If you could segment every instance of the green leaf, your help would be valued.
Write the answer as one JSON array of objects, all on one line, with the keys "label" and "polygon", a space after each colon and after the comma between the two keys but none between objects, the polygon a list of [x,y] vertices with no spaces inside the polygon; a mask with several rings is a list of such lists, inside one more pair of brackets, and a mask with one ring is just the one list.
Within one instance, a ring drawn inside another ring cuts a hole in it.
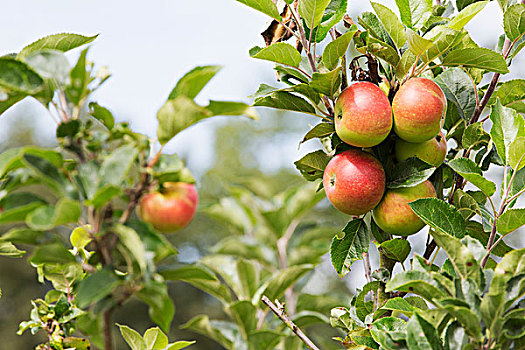
[{"label": "green leaf", "polygon": [[402,263],[405,261],[411,251],[411,247],[409,241],[404,239],[396,238],[381,243],[379,247],[381,248],[383,253],[389,258]]},{"label": "green leaf", "polygon": [[308,28],[312,29],[316,27],[320,24],[324,14],[325,9],[326,9],[330,2],[330,0],[299,0],[298,10],[299,14],[306,24]]},{"label": "green leaf", "polygon": [[64,85],[69,82],[70,65],[68,60],[62,52],[54,50],[46,50],[42,51],[37,51],[30,54],[25,58],[25,62],[35,70],[42,78],[52,80],[52,88],[55,88],[54,84]]},{"label": "green leaf", "polygon": [[211,112],[205,108],[197,105],[193,100],[185,96],[181,95],[167,101],[157,114],[157,118],[159,123],[157,131],[157,136],[161,144],[165,144],[180,132],[201,120],[212,116]]},{"label": "green leaf", "polygon": [[146,330],[144,334],[143,339],[148,350],[155,350],[157,349],[162,350],[168,346],[168,337],[157,327],[153,327],[155,328],[150,328]]},{"label": "green leaf", "polygon": [[509,154],[508,154],[511,143],[515,141],[517,137],[525,136],[525,121],[522,116],[516,113],[513,109],[507,108],[502,106],[501,102],[498,99],[492,107],[490,118],[493,124],[491,128],[490,133],[496,147],[498,154],[504,163],[508,164],[509,158]]},{"label": "green leaf", "polygon": [[482,337],[480,321],[479,317],[471,310],[467,307],[463,306],[454,305],[455,299],[452,299],[450,304],[447,299],[441,302],[441,307],[446,310],[450,314],[464,327],[468,334],[474,338],[479,341]]},{"label": "green leaf", "polygon": [[432,0],[396,0],[396,4],[399,10],[401,17],[402,22],[409,28],[415,28],[419,29],[425,24],[430,17],[432,13]]},{"label": "green leaf", "polygon": [[[481,0],[456,0],[456,6],[458,10],[458,11],[462,11],[464,8],[472,4],[473,3],[480,1]],[[506,0],[497,0],[500,1],[508,1]]]},{"label": "green leaf", "polygon": [[451,236],[460,238],[464,237],[466,230],[465,222],[459,211],[451,205],[443,201],[436,198],[422,198],[408,204],[412,209],[424,222],[433,228]]},{"label": "green leaf", "polygon": [[235,0],[265,14],[279,21],[282,19],[280,15],[277,7],[273,1],[269,0]]},{"label": "green leaf", "polygon": [[314,106],[305,100],[305,99],[286,91],[277,91],[268,96],[255,99],[253,106],[260,106],[292,111],[298,112],[302,112],[315,115],[315,110]]},{"label": "green leaf", "polygon": [[210,294],[223,301],[228,302],[232,301],[230,293],[227,289],[207,267],[195,265],[197,266],[186,266],[175,269],[161,270],[158,272],[167,280],[178,280],[186,282]]},{"label": "green leaf", "polygon": [[85,308],[92,304],[101,300],[112,293],[113,291],[120,283],[117,277],[109,269],[102,269],[90,275],[85,279],[80,282],[78,286],[76,300],[80,308]]},{"label": "green leaf", "polygon": [[259,280],[259,276],[256,263],[250,260],[242,259],[238,259],[236,266],[237,274],[239,278],[240,287],[242,291],[242,296],[248,299],[252,299],[256,292],[258,287]]},{"label": "green leaf", "polygon": [[[411,29],[409,27],[406,31],[406,38],[408,45],[409,50],[415,55],[418,56],[425,52],[433,45],[432,41],[424,38]],[[415,63],[415,56],[414,61],[412,64]]]},{"label": "green leaf", "polygon": [[502,105],[516,110],[517,111],[522,113],[525,112],[525,80],[521,79],[517,79],[503,82],[497,90],[491,97],[489,100],[488,105],[493,105],[498,98]]},{"label": "green leaf", "polygon": [[464,131],[462,138],[462,144],[465,149],[468,149],[477,145],[482,144],[488,144],[491,139],[490,135],[484,130],[482,122],[478,122],[469,125]]},{"label": "green leaf", "polygon": [[10,242],[2,241],[0,241],[0,256],[16,257],[20,257],[24,255],[25,251],[20,250],[14,245]]},{"label": "green leaf", "polygon": [[407,323],[407,344],[409,349],[415,349],[441,350],[443,349],[440,338],[437,331],[435,327],[420,316],[416,312],[410,319]]},{"label": "green leaf", "polygon": [[17,56],[17,58],[22,60],[26,57],[31,53],[42,50],[48,49],[61,51],[66,52],[70,50],[81,46],[90,43],[98,37],[98,34],[94,36],[89,37],[77,34],[65,33],[61,33],[57,34],[51,35],[42,38],[23,48]]},{"label": "green leaf", "polygon": [[481,170],[472,160],[465,158],[457,158],[447,163],[453,170],[475,186],[482,190],[486,195],[491,196],[495,193],[496,187],[494,183],[484,177]]},{"label": "green leaf", "polygon": [[256,330],[257,324],[257,320],[256,313],[257,309],[256,306],[251,303],[251,301],[245,300],[240,300],[229,305],[228,308],[233,317],[232,317],[239,327],[243,335],[243,338],[247,338],[252,331]]},{"label": "green leaf", "polygon": [[[398,79],[401,80],[408,74],[411,68],[412,68],[416,61],[417,55],[416,55],[410,50],[406,50],[401,57],[400,61],[399,62],[395,68],[395,74]],[[408,34],[407,36],[407,41],[408,39]]]},{"label": "green leaf", "polygon": [[413,187],[427,180],[434,172],[436,168],[417,158],[413,157],[394,165],[387,182],[387,188],[393,189],[398,188]]},{"label": "green leaf", "polygon": [[25,152],[22,157],[23,161],[28,168],[34,171],[35,175],[45,182],[49,186],[56,192],[60,194],[64,194],[71,189],[71,185],[65,180],[64,176],[60,173],[55,164],[52,163],[42,154],[35,155],[28,152]]},{"label": "green leaf", "polygon": [[314,265],[306,264],[304,265],[297,265],[289,267],[278,272],[269,280],[267,285],[263,293],[265,295],[271,300],[277,299],[283,296],[285,291],[289,288],[293,286],[297,281],[314,268]]},{"label": "green leaf", "polygon": [[445,331],[444,339],[445,343],[445,349],[448,350],[463,349],[468,342],[468,336],[465,331],[460,325],[458,321],[454,321],[448,325]]},{"label": "green leaf", "polygon": [[370,2],[379,19],[388,33],[390,37],[393,41],[397,48],[401,48],[405,45],[406,41],[405,34],[405,30],[403,24],[399,20],[395,13],[387,7],[381,4],[374,2]]},{"label": "green leaf", "polygon": [[89,47],[82,51],[78,60],[75,66],[71,70],[69,74],[70,76],[70,83],[66,88],[67,97],[76,105],[78,106],[82,100],[86,95],[90,91],[87,89],[89,82],[90,76],[86,68],[86,58]]},{"label": "green leaf", "polygon": [[322,58],[323,62],[328,70],[332,70],[338,66],[340,58],[344,56],[348,49],[349,45],[357,31],[357,27],[354,25],[345,33],[336,39],[330,42],[326,47],[323,53]]},{"label": "green leaf", "polygon": [[467,48],[463,49],[457,49],[450,52],[444,59],[442,64],[446,66],[462,66],[483,69],[493,72],[504,74],[508,73],[509,71],[507,64],[504,58],[501,54],[485,48]]},{"label": "green leaf", "polygon": [[26,217],[26,222],[29,227],[35,230],[49,230],[55,227],[71,223],[75,223],[79,220],[81,213],[80,205],[77,201],[64,197],[57,202],[54,206],[43,206],[38,208]]},{"label": "green leaf", "polygon": [[447,25],[447,27],[457,30],[463,29],[467,23],[483,9],[487,5],[489,1],[478,1],[462,9],[460,13],[450,21]]},{"label": "green leaf", "polygon": [[115,123],[113,115],[108,109],[102,106],[95,102],[90,102],[89,105],[90,111],[90,115],[101,122],[108,130],[112,130],[114,126]]},{"label": "green leaf", "polygon": [[406,300],[402,298],[398,297],[394,297],[396,298],[388,299],[386,302],[381,308],[383,309],[401,312],[402,313],[409,317],[411,317],[414,312],[422,311],[421,309],[413,305]]},{"label": "green leaf", "polygon": [[509,164],[516,172],[525,166],[525,136],[519,136],[510,144],[509,149]]},{"label": "green leaf", "polygon": [[324,170],[330,159],[328,155],[322,150],[317,151],[313,152],[306,155],[302,158],[294,163],[294,164],[304,178],[309,181],[314,181],[323,177]]},{"label": "green leaf", "polygon": [[75,263],[76,261],[75,257],[69,252],[69,250],[60,243],[51,243],[53,244],[44,245],[37,248],[30,259],[31,263],[36,265],[49,264],[66,264]]},{"label": "green leaf", "polygon": [[342,231],[344,236],[340,238],[337,236],[334,237],[330,248],[330,254],[332,263],[336,271],[342,279],[350,270],[350,267],[354,262],[363,258],[363,253],[368,252],[370,241],[370,232],[363,219],[355,219],[350,221]]},{"label": "green leaf", "polygon": [[106,185],[111,185],[118,186],[122,184],[130,170],[138,154],[138,149],[131,144],[127,144],[112,151],[110,155],[105,159],[100,169],[99,181],[99,187]]},{"label": "green leaf", "polygon": [[194,99],[215,75],[219,72],[222,67],[214,65],[208,66],[200,66],[196,67],[184,75],[177,83],[169,95],[168,100],[172,100],[179,96],[185,96],[190,99]]},{"label": "green leaf", "polygon": [[228,338],[227,335],[231,334],[232,330],[235,326],[233,323],[227,322],[210,321],[208,315],[200,315],[193,318],[185,324],[179,327],[182,329],[188,329],[197,332],[206,336],[216,341],[227,349],[232,348],[233,341]]},{"label": "green leaf", "polygon": [[505,11],[504,16],[504,25],[505,33],[511,42],[519,38],[524,35],[525,31],[525,4],[516,4],[511,6]]},{"label": "green leaf", "polygon": [[171,322],[172,322],[175,312],[175,307],[172,298],[169,296],[167,286],[165,282],[151,281],[145,285],[143,289],[136,293],[137,297],[149,306],[149,315],[150,319],[161,327],[165,332],[169,332]]},{"label": "green leaf", "polygon": [[364,27],[368,33],[370,39],[375,39],[375,42],[380,43],[383,45],[391,47],[393,51],[397,52],[394,48],[395,45],[392,39],[379,19],[374,13],[368,12],[363,12],[359,18],[358,16],[358,23]]},{"label": "green leaf", "polygon": [[525,224],[525,209],[507,209],[496,221],[497,226],[497,230],[501,235],[506,235],[518,229]]},{"label": "green leaf", "polygon": [[[348,0],[331,0],[326,8],[321,22],[318,27],[314,29],[314,31],[311,38],[315,38],[317,43],[319,43],[325,39],[330,29],[340,22],[343,18],[347,11]],[[309,35],[309,30],[306,26],[305,30]]]},{"label": "green leaf", "polygon": [[425,38],[435,43],[420,57],[424,62],[429,63],[435,59],[446,54],[451,50],[456,47],[461,43],[461,39],[465,36],[464,32],[455,30],[447,27],[443,25],[437,25],[424,35]]},{"label": "green leaf", "polygon": [[250,345],[250,349],[265,350],[275,349],[283,335],[283,334],[274,331],[268,330],[260,330],[256,331],[249,335],[248,340],[248,344]]},{"label": "green leaf", "polygon": [[3,241],[10,242],[16,244],[20,243],[25,244],[36,245],[41,243],[41,237],[46,233],[42,231],[37,231],[26,228],[13,228],[0,236],[0,242]]},{"label": "green leaf", "polygon": [[332,71],[325,73],[319,73],[317,72],[313,73],[311,82],[308,84],[318,92],[328,96],[332,98],[338,92],[341,85],[341,66]]},{"label": "green leaf", "polygon": [[178,341],[176,342],[171,344],[165,349],[168,350],[179,350],[187,347],[191,345],[196,343],[196,341]]},{"label": "green leaf", "polygon": [[453,199],[453,203],[455,207],[459,210],[465,220],[467,220],[473,216],[477,214],[481,216],[482,215],[481,211],[480,206],[472,196],[460,189],[458,189],[454,192]]},{"label": "green leaf", "polygon": [[114,230],[123,246],[131,253],[131,255],[138,265],[143,273],[146,269],[147,262],[146,259],[146,252],[142,241],[136,231],[130,227],[122,225],[114,225]]},{"label": "green leaf", "polygon": [[123,325],[117,324],[120,330],[122,336],[126,342],[130,347],[133,350],[145,350],[146,346],[144,341],[140,334],[136,331],[127,326]]},{"label": "green leaf", "polygon": [[470,120],[473,114],[477,104],[475,87],[469,75],[462,68],[450,68],[441,73],[434,81],[440,86],[448,100],[457,106],[460,117],[468,123]]},{"label": "green leaf", "polygon": [[246,104],[247,103],[228,101],[210,101],[206,108],[211,112],[211,116],[241,116],[243,115],[255,120],[259,118],[254,108]]},{"label": "green leaf", "polygon": [[427,272],[412,270],[401,272],[393,275],[392,279],[386,284],[386,292],[390,292],[396,290],[398,291],[411,293],[419,295],[429,301],[438,300],[447,297],[447,291],[431,277],[429,273]]},{"label": "green leaf", "polygon": [[449,259],[458,275],[464,280],[471,279],[479,285],[480,271],[478,262],[468,247],[462,243],[459,239],[437,230],[435,231],[431,230],[430,233],[436,242],[448,255]]},{"label": "green leaf", "polygon": [[271,61],[277,63],[287,65],[287,66],[298,67],[301,62],[301,54],[291,45],[287,43],[279,42],[264,48],[255,47],[250,50],[250,56],[254,58]]},{"label": "green leaf", "polygon": [[30,193],[20,192],[15,192],[8,195],[1,200],[0,201],[0,206],[3,210],[0,214],[0,223],[9,223],[25,221],[28,214],[29,214],[38,208],[43,206],[47,203],[43,199]]},{"label": "green leaf", "polygon": [[370,292],[377,291],[381,285],[381,281],[373,281],[365,284],[355,299],[355,306],[356,314],[361,321],[365,322],[367,316],[374,311],[374,304],[373,300],[365,301],[365,299]]},{"label": "green leaf", "polygon": [[335,128],[334,124],[330,123],[322,122],[313,127],[304,137],[301,143],[303,143],[309,140],[316,138],[322,139],[331,135],[335,132]]},{"label": "green leaf", "polygon": [[511,278],[520,274],[525,273],[525,249],[514,250],[506,254],[494,269],[494,275],[490,284],[488,293],[484,295],[480,305],[480,309],[483,322],[491,334],[499,334],[502,324],[501,320],[505,311],[505,304],[507,293],[507,284]]},{"label": "green leaf", "polygon": [[13,58],[8,57],[0,57],[0,87],[4,88],[8,91],[12,91],[22,93],[28,95],[35,94],[43,88],[44,81],[36,71],[26,64]]},{"label": "green leaf", "polygon": [[91,240],[91,238],[88,232],[85,227],[76,227],[72,232],[70,236],[70,241],[73,247],[80,249],[85,247]]}]

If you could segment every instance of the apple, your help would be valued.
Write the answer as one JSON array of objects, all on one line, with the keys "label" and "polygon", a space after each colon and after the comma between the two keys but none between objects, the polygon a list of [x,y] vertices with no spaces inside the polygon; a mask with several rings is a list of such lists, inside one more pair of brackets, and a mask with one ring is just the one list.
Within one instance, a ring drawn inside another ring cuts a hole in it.
[{"label": "apple", "polygon": [[408,142],[417,143],[423,142],[429,140],[435,136],[440,132],[446,111],[447,103],[446,97],[441,89],[437,84],[430,80],[425,78],[412,78],[402,85],[394,97],[392,107],[394,118],[394,131],[399,137]]},{"label": "apple", "polygon": [[335,208],[346,214],[353,215],[361,215],[371,210],[381,201],[385,188],[385,172],[380,162],[371,154],[355,149],[350,149],[334,156],[329,162],[326,167],[323,176],[323,183],[326,194],[329,200]]},{"label": "apple", "polygon": [[387,96],[383,90],[377,86],[369,82],[357,82],[344,90],[339,97],[335,106],[335,129],[337,134],[341,140],[350,145],[357,147],[372,147],[382,142],[388,135],[392,127],[392,110]]},{"label": "apple", "polygon": [[395,143],[395,154],[398,161],[400,162],[412,157],[416,157],[428,163],[437,167],[443,163],[446,157],[447,151],[447,146],[446,139],[441,131],[437,136],[427,141],[420,143],[410,143],[398,138]]},{"label": "apple", "polygon": [[385,195],[377,207],[373,211],[373,218],[376,224],[384,231],[394,235],[407,236],[415,233],[422,229],[425,225],[423,221],[415,214],[408,204],[409,203],[422,198],[436,197],[436,192],[431,182],[427,180],[422,183],[412,187],[392,189],[386,191]]},{"label": "apple", "polygon": [[139,216],[144,222],[152,224],[157,230],[165,232],[171,232],[182,228],[188,225],[194,216],[197,208],[198,200],[198,194],[194,185],[189,183],[179,182],[168,182],[163,184],[163,189],[160,191],[156,191],[149,193],[142,197],[139,203],[138,210]]}]

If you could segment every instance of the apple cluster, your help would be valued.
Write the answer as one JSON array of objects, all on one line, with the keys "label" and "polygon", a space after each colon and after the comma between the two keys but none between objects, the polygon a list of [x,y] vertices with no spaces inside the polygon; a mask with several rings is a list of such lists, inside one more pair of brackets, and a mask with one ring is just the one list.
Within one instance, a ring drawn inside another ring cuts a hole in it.
[{"label": "apple cluster", "polygon": [[447,104],[445,95],[439,86],[431,80],[423,78],[412,78],[403,84],[395,95],[391,104],[385,92],[375,84],[368,82],[358,82],[345,89],[338,98],[335,107],[335,130],[339,138],[348,145],[355,147],[335,155],[326,166],[323,177],[323,183],[326,194],[331,203],[340,211],[349,215],[358,216],[371,211],[375,223],[384,231],[391,234],[405,236],[418,232],[425,225],[413,211],[407,204],[421,198],[436,197],[436,192],[431,182],[427,180],[412,187],[386,189],[386,175],[382,164],[369,152],[369,148],[376,146],[383,142],[393,130],[396,136],[394,153],[397,161],[401,162],[412,157],[416,157],[436,167],[442,164],[448,151],[445,138],[441,131]]}]

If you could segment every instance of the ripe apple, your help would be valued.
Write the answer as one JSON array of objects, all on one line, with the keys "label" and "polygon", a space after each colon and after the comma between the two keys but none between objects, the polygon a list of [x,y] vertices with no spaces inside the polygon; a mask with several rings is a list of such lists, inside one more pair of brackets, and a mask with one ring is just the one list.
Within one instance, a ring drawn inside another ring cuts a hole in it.
[{"label": "ripe apple", "polygon": [[395,154],[398,161],[403,161],[411,157],[416,157],[428,163],[437,167],[441,165],[445,159],[447,152],[447,146],[446,139],[441,131],[437,136],[427,141],[420,143],[410,143],[398,138],[395,143]]},{"label": "ripe apple", "polygon": [[445,95],[439,86],[431,80],[424,78],[412,78],[402,85],[393,100],[392,107],[394,118],[394,131],[399,137],[408,142],[417,143],[423,142],[429,140],[435,136],[440,132],[446,111],[447,103]]},{"label": "ripe apple", "polygon": [[357,82],[344,90],[339,97],[335,106],[335,130],[340,139],[346,143],[356,147],[371,147],[379,144],[386,138],[392,127],[392,110],[388,98],[383,90],[377,86],[369,82]]},{"label": "ripe apple", "polygon": [[188,225],[194,216],[197,208],[198,200],[198,194],[194,185],[182,182],[168,182],[163,184],[164,188],[160,191],[151,192],[142,197],[139,203],[138,210],[139,215],[144,222],[152,224],[157,230],[165,232],[171,232],[182,228]]},{"label": "ripe apple", "polygon": [[384,170],[380,162],[371,154],[355,149],[351,149],[338,154],[331,159],[325,169],[323,177],[323,183],[325,191],[330,202],[339,210],[344,213],[351,215],[361,215],[373,209],[380,201],[383,195],[385,187],[385,175]]},{"label": "ripe apple", "polygon": [[436,193],[434,187],[427,179],[425,182],[412,187],[393,189],[387,190],[385,195],[377,207],[373,211],[373,218],[377,225],[384,231],[391,234],[403,236],[407,236],[415,233],[425,226],[424,222],[415,214],[408,204],[409,203],[421,198],[436,197]]}]

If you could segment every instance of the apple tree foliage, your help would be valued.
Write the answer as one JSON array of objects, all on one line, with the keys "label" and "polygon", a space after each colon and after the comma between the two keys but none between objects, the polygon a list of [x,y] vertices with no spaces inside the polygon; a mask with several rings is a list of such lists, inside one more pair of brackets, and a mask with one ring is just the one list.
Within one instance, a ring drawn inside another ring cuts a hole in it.
[{"label": "apple tree foliage", "polygon": [[[271,17],[268,27],[262,34],[264,43],[249,50],[250,57],[273,62],[279,84],[260,84],[253,105],[314,115],[322,120],[304,135],[303,143],[318,138],[324,147],[296,161],[295,165],[304,178],[318,186],[328,161],[335,155],[349,148],[334,132],[334,105],[338,96],[352,81],[365,80],[381,86],[392,100],[400,86],[412,77],[423,77],[434,80],[445,93],[448,103],[444,127],[450,148],[444,165],[435,167],[413,158],[397,164],[393,157],[393,135],[370,150],[384,166],[387,176],[387,188],[411,187],[429,179],[435,186],[439,198],[423,199],[410,203],[411,208],[428,226],[428,237],[424,251],[414,251],[408,240],[381,231],[368,214],[350,219],[345,228],[331,231],[330,255],[333,266],[342,279],[354,262],[363,259],[368,281],[348,303],[332,309],[329,323],[342,331],[337,340],[343,348],[364,350],[375,349],[521,349],[525,347],[525,248],[509,247],[502,239],[525,224],[525,209],[514,207],[525,188],[525,79],[501,80],[525,44],[525,3],[513,0],[498,0],[499,11],[503,12],[502,34],[495,49],[480,47],[464,28],[490,1],[464,1],[396,0],[396,11],[376,1],[371,2],[372,12],[365,12],[353,19],[346,15],[348,0],[236,0]],[[300,329],[309,325],[302,317],[308,306],[297,308],[296,300],[303,278],[321,258],[315,247],[326,247],[325,233],[298,235],[296,245],[287,245],[295,230],[293,222],[304,200],[285,193],[276,205],[254,205],[252,197],[237,193],[208,210],[210,215],[218,216],[245,231],[244,239],[229,239],[218,244],[213,255],[204,257],[198,264],[164,272],[164,277],[184,280],[220,299],[232,321],[226,323],[209,320],[208,316],[199,316],[185,325],[214,339],[228,349],[318,349]],[[494,168],[504,172],[502,183],[497,185],[485,175]],[[369,266],[370,241],[380,257],[379,266]],[[285,323],[279,327],[266,307],[268,298],[278,306],[270,309]],[[446,260],[438,264],[435,259],[439,251],[446,253]],[[309,322],[322,322],[322,315],[310,314]],[[279,259],[286,248],[290,262],[283,264]],[[395,265],[402,265],[404,271],[394,273]],[[287,300],[284,307],[277,299]]]},{"label": "apple tree foliage", "polygon": [[[156,140],[132,130],[128,123],[116,121],[110,109],[97,103],[91,96],[110,76],[105,67],[97,68],[87,57],[89,47],[81,51],[77,61],[72,66],[64,53],[92,42],[96,37],[63,33],[45,37],[25,47],[19,52],[0,57],[0,114],[26,97],[40,102],[56,122],[56,148],[25,147],[10,149],[0,155],[0,256],[21,257],[28,255],[27,262],[35,268],[41,283],[51,283],[53,288],[42,299],[34,300],[29,320],[20,323],[19,334],[44,332],[49,340],[38,349],[89,349],[91,345],[106,349],[112,349],[112,314],[130,298],[136,298],[148,305],[150,318],[161,328],[149,329],[143,337],[125,326],[121,326],[122,334],[133,349],[180,349],[192,344],[184,341],[170,344],[161,329],[168,332],[174,313],[174,304],[167,292],[167,280],[159,271],[172,263],[178,250],[162,234],[140,220],[135,214],[135,208],[142,195],[161,186],[166,182],[194,182],[191,174],[177,155],[161,153],[163,146],[181,131],[204,119],[219,115],[256,117],[253,108],[241,102],[225,101],[211,101],[203,107],[193,100],[219,70],[218,66],[196,67],[180,79],[157,114],[158,127]],[[29,247],[29,255],[20,246]]]}]

